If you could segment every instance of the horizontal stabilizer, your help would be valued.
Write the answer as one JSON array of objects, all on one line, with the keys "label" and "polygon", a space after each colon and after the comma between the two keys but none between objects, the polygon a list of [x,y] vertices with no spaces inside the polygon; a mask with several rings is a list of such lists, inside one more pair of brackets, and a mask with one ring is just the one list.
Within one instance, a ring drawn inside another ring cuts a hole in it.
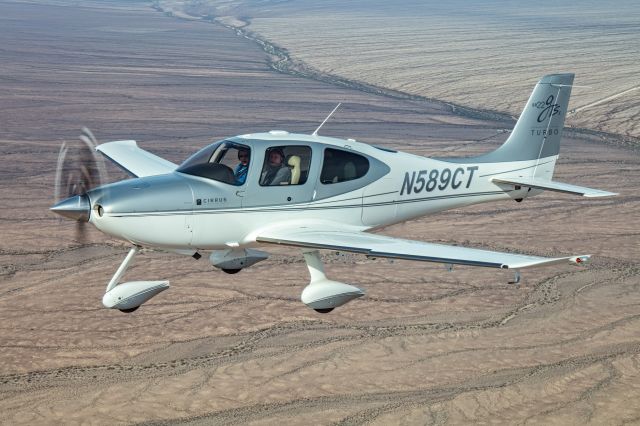
[{"label": "horizontal stabilizer", "polygon": [[512,177],[504,178],[500,177],[498,178],[492,178],[491,181],[495,183],[515,185],[520,186],[551,191],[580,195],[587,197],[599,197],[614,196],[619,194],[615,193],[589,188],[541,179],[522,177],[510,178]]},{"label": "horizontal stabilizer", "polygon": [[105,143],[97,146],[96,150],[127,172],[136,177],[152,176],[170,173],[176,169],[177,165],[138,147],[136,141],[132,140],[124,140]]},{"label": "horizontal stabilizer", "polygon": [[325,224],[313,226],[308,224],[300,227],[273,228],[260,231],[256,238],[258,242],[295,246],[307,248],[337,250],[358,253],[373,257],[391,258],[453,264],[509,269],[518,269],[562,263],[576,264],[587,263],[590,257],[586,255],[551,258],[499,252],[401,239],[380,235],[366,233],[355,230]]}]

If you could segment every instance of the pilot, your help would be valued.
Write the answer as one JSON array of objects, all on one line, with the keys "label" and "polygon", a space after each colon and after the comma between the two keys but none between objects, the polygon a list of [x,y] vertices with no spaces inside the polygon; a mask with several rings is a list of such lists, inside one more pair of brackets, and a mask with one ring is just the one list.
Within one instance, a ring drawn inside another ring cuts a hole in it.
[{"label": "pilot", "polygon": [[248,171],[249,162],[250,158],[250,154],[248,149],[240,149],[238,152],[238,159],[240,162],[236,167],[234,171],[234,175],[235,179],[237,185],[242,185],[245,183]]},{"label": "pilot", "polygon": [[280,148],[274,148],[268,151],[268,161],[266,162],[261,175],[260,185],[265,186],[270,186],[288,184],[291,178],[291,171],[284,163],[285,156],[283,150]]}]

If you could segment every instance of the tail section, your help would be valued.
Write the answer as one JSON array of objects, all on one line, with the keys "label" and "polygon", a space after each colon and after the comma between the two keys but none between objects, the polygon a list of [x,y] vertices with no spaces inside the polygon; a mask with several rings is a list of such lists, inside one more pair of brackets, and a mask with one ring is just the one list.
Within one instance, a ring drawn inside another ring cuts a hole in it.
[{"label": "tail section", "polygon": [[[465,160],[465,162],[480,163],[509,163],[519,161],[528,162],[526,167],[515,168],[491,174],[490,181],[505,189],[510,188],[515,192],[524,191],[525,197],[532,189],[567,193],[589,197],[604,197],[618,195],[615,193],[553,181],[552,177],[556,159],[559,153],[560,143],[573,82],[575,74],[552,74],[543,77],[535,87],[527,103],[512,132],[506,142],[496,150],[483,156]],[[523,196],[518,195],[517,201],[522,201]]]},{"label": "tail section", "polygon": [[495,151],[470,160],[474,162],[503,162],[536,160],[558,155],[564,123],[574,78],[574,74],[568,73],[566,74],[552,74],[544,76],[535,87],[525,107],[507,141]]}]

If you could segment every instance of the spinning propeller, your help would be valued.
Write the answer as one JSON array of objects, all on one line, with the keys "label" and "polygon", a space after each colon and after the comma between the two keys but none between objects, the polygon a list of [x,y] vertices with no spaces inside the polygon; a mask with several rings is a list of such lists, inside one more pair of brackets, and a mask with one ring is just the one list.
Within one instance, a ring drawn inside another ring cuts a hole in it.
[{"label": "spinning propeller", "polygon": [[58,156],[55,183],[55,205],[50,210],[64,217],[77,221],[76,235],[79,242],[83,242],[85,231],[84,224],[89,220],[90,210],[90,201],[86,192],[105,183],[107,179],[106,169],[103,160],[96,152],[97,141],[91,131],[85,127],[77,140],[71,143],[63,142]]}]

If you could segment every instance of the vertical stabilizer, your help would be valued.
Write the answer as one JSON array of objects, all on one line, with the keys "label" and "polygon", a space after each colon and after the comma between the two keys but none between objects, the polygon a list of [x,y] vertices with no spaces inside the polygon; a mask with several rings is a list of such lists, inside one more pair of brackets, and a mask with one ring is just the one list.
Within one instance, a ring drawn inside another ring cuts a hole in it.
[{"label": "vertical stabilizer", "polygon": [[495,151],[472,160],[482,162],[501,162],[535,160],[558,155],[564,123],[574,78],[574,73],[552,74],[544,76],[535,87],[525,107],[507,141]]}]

